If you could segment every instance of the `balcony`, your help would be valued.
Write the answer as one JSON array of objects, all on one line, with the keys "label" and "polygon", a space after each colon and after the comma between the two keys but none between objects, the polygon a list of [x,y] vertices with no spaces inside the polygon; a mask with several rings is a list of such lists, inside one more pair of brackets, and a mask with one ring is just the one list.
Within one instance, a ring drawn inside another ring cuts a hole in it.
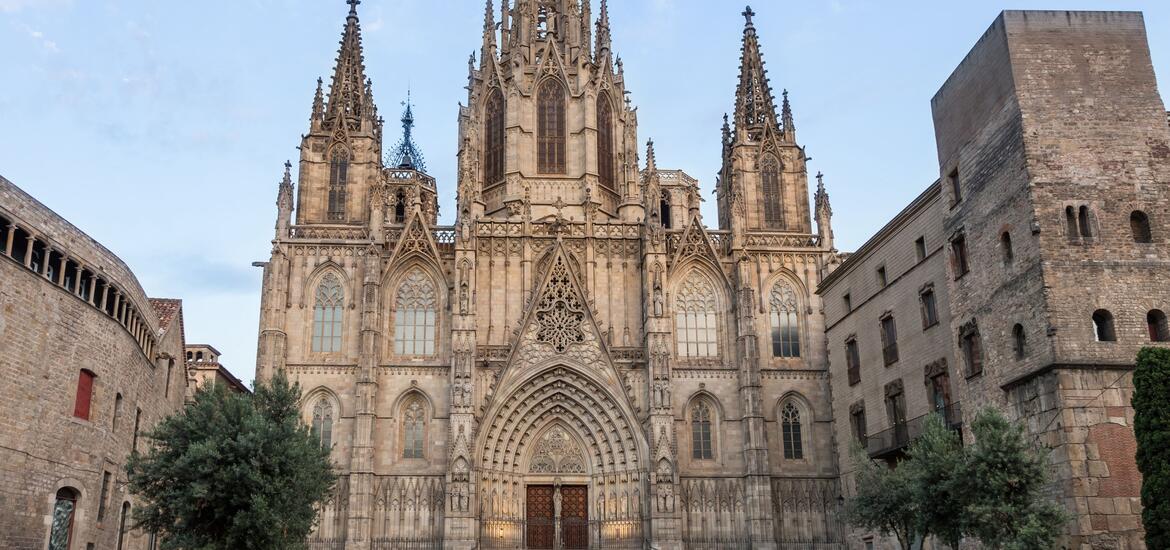
[{"label": "balcony", "polygon": [[937,410],[897,424],[892,427],[866,437],[866,449],[869,456],[875,459],[893,458],[903,452],[910,444],[922,434],[926,417],[935,412],[941,414],[947,427],[961,433],[962,419],[960,404],[956,402]]}]

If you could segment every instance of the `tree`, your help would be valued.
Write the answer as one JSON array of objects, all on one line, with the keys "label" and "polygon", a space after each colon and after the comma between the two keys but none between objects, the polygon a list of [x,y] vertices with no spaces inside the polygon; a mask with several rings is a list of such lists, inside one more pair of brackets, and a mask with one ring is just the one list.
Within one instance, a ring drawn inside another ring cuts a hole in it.
[{"label": "tree", "polygon": [[885,534],[895,534],[903,550],[909,550],[914,541],[925,535],[921,512],[909,468],[904,464],[894,467],[878,463],[870,459],[860,445],[854,444],[852,450],[853,459],[856,465],[856,494],[848,501],[845,511],[847,520],[851,525]]},{"label": "tree", "polygon": [[300,385],[293,385],[279,372],[269,383],[257,383],[254,396],[231,393],[218,383],[203,387],[185,409],[161,422],[146,437],[155,443],[144,455],[134,452],[127,465],[131,491],[143,499],[135,514],[136,527],[163,535],[162,549],[226,550],[231,549],[273,550],[302,548],[315,519],[317,503],[324,499],[335,483],[328,452],[299,417]]},{"label": "tree", "polygon": [[910,479],[914,498],[919,504],[924,533],[936,536],[953,549],[957,549],[967,526],[964,513],[965,499],[964,477],[967,458],[958,432],[948,427],[940,414],[931,414],[924,419],[923,434],[910,445],[907,475]]},{"label": "tree", "polygon": [[1142,517],[1146,533],[1146,544],[1148,548],[1170,548],[1170,501],[1166,497],[1170,492],[1170,349],[1146,347],[1139,352],[1133,377],[1134,389],[1132,404],[1135,410],[1135,422],[1134,427],[1137,444],[1136,462],[1142,477],[1141,497],[1143,506]]},{"label": "tree", "polygon": [[967,458],[959,490],[965,501],[966,533],[978,539],[988,548],[1015,550],[1045,550],[1052,548],[1067,516],[1063,509],[1042,494],[1046,487],[1045,458],[1033,450],[1025,438],[1022,426],[1009,420],[996,409],[986,408],[978,413],[971,426],[975,442],[966,452]]}]

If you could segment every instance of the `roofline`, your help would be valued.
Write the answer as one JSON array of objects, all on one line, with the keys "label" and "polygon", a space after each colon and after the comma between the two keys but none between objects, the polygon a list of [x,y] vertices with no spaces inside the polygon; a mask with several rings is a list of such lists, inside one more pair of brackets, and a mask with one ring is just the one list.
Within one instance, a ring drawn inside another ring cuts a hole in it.
[{"label": "roofline", "polygon": [[890,236],[903,226],[913,217],[926,208],[941,192],[941,179],[937,179],[921,193],[860,247],[855,251],[836,269],[822,280],[815,293],[822,296],[825,291],[866,258],[875,249]]}]

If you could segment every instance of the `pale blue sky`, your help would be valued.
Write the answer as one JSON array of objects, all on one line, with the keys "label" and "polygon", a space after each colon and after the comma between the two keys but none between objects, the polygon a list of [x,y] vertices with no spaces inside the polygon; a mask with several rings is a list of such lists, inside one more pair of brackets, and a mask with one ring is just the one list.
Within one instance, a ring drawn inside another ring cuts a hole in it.
[{"label": "pale blue sky", "polygon": [[[285,159],[296,159],[299,137],[306,129],[316,77],[329,77],[347,7],[342,0],[205,0],[194,2],[136,0],[0,0],[0,172],[114,251],[129,264],[150,296],[183,298],[188,342],[211,343],[224,353],[224,363],[244,381],[253,379],[261,273],[250,262],[268,259],[275,214],[275,191]],[[789,88],[799,140],[808,149],[810,173],[823,170],[834,208],[834,227],[840,250],[854,250],[938,175],[929,99],[1002,9],[1120,9],[1144,11],[1157,75],[1170,75],[1170,3],[1159,1],[985,1],[771,0],[752,3],[773,89]],[[660,167],[681,168],[700,180],[708,198],[719,164],[721,115],[732,108],[742,29],[742,3],[710,0],[610,0],[615,49],[623,56],[631,101],[638,107],[640,142],[653,137]],[[443,222],[453,219],[457,104],[466,99],[467,56],[479,47],[484,3],[473,0],[364,0],[360,7],[367,67],[381,112],[388,119],[386,147],[398,140],[397,120],[408,85],[415,99],[416,137],[439,184]],[[713,199],[703,209],[709,225],[715,224]]]}]

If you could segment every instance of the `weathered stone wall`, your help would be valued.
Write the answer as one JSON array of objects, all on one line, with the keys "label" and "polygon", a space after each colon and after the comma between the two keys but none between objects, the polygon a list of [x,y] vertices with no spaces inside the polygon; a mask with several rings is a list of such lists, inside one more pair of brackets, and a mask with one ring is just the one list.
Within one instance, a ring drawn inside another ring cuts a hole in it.
[{"label": "weathered stone wall", "polygon": [[[107,281],[130,291],[153,335],[160,335],[152,357],[146,357],[141,342],[124,325],[77,295],[0,251],[0,379],[4,380],[0,401],[0,547],[35,550],[47,548],[51,515],[57,490],[70,486],[79,492],[71,548],[116,548],[124,501],[133,503],[125,489],[124,464],[135,440],[135,419],[141,410],[137,432],[142,433],[183,405],[186,379],[182,371],[183,338],[180,321],[173,318],[169,326],[159,327],[157,318],[130,272],[118,258],[6,180],[0,179],[0,215],[75,259],[106,270]],[[80,369],[89,369],[96,377],[88,421],[73,416]],[[146,536],[136,532],[126,534],[123,549],[146,549]],[[112,474],[103,519],[98,519],[103,473]],[[114,418],[117,395],[122,396],[121,413]],[[148,443],[139,435],[138,447]]]}]

